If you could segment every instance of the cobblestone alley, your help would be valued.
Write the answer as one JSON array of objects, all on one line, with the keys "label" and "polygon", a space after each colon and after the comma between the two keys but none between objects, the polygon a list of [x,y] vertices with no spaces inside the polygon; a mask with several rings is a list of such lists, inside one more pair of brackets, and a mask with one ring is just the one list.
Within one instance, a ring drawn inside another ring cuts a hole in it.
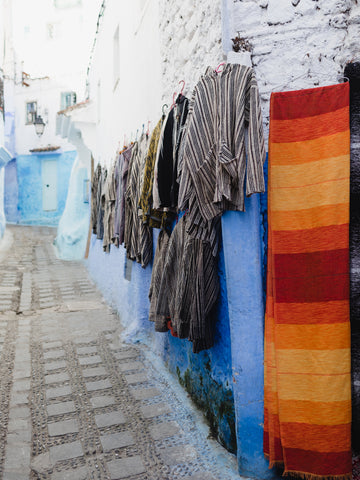
[{"label": "cobblestone alley", "polygon": [[234,472],[232,463],[222,449],[216,449],[215,442],[207,439],[207,429],[199,423],[199,414],[190,409],[184,394],[165,371],[152,365],[144,349],[120,343],[119,336],[119,319],[104,302],[88,276],[85,266],[80,262],[66,262],[56,259],[52,243],[56,230],[43,227],[13,227],[8,228],[7,247],[2,247],[2,265],[0,277],[0,339],[1,351],[0,374],[0,413],[1,423],[0,468],[4,480],[46,479],[63,480],[105,479],[158,480],[184,479],[203,480],[223,480],[239,478]]}]

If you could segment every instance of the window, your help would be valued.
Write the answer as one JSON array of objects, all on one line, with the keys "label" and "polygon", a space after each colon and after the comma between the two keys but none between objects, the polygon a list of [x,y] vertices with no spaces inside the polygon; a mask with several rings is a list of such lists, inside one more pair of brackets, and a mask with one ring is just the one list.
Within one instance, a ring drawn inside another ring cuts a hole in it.
[{"label": "window", "polygon": [[24,123],[28,124],[26,125],[33,124],[37,115],[37,102],[35,101],[31,102],[27,102],[26,105],[26,122]]},{"label": "window", "polygon": [[119,26],[118,26],[115,32],[113,39],[113,77],[114,89],[115,89],[119,81],[120,75],[120,54],[119,33]]},{"label": "window", "polygon": [[67,108],[76,104],[76,93],[74,92],[62,92],[61,95],[61,104],[60,109],[63,110]]}]

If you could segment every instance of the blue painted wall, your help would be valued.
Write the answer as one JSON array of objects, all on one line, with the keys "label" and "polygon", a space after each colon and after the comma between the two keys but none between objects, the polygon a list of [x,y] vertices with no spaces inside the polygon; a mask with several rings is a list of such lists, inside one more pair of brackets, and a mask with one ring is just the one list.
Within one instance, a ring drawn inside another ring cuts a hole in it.
[{"label": "blue painted wall", "polygon": [[[24,224],[57,225],[64,210],[66,201],[71,170],[76,156],[76,151],[71,151],[62,153],[54,153],[23,155],[17,156],[15,161],[16,165],[17,181],[17,185],[14,178],[14,170],[13,161],[9,167],[9,183],[5,183],[6,211],[7,221],[11,222]],[[57,210],[51,211],[44,211],[42,207],[42,160],[52,160],[57,162]],[[17,209],[14,207],[17,195]]]},{"label": "blue painted wall", "polygon": [[[237,454],[239,473],[246,476],[263,480],[277,477],[276,472],[268,469],[268,464],[263,455],[263,349],[266,235],[266,196],[255,195],[246,200],[246,212],[226,212],[222,218],[223,242],[219,260],[219,274],[221,285],[221,294],[219,302],[216,341],[212,349],[193,355],[190,342],[172,337],[169,333],[156,333],[148,320],[149,301],[147,296],[151,277],[151,265],[144,270],[136,263],[132,261],[131,281],[125,280],[125,249],[112,247],[110,254],[103,254],[102,243],[93,236],[87,265],[92,276],[109,302],[118,310],[125,329],[125,335],[130,341],[147,343],[152,350],[157,353],[203,411],[209,422],[212,433],[227,449]],[[154,230],[154,249],[158,233]]]},{"label": "blue painted wall", "polygon": [[89,178],[89,174],[88,169],[80,164],[78,156],[72,168],[70,183],[65,209],[59,222],[57,234],[55,241],[59,258],[70,260],[80,259],[84,258],[87,243],[90,215],[90,210],[89,197],[85,200],[85,183]]},{"label": "blue painted wall", "polygon": [[5,170],[5,195],[4,199],[5,215],[7,221],[13,223],[18,223],[20,219],[20,214],[18,206],[18,189],[17,170],[16,159],[14,159],[6,165]]},{"label": "blue painted wall", "polygon": [[237,449],[234,401],[232,383],[231,352],[229,318],[224,258],[224,253],[222,248],[219,257],[219,275],[221,291],[217,311],[217,318],[215,340],[213,348],[198,354],[192,353],[192,345],[189,341],[172,337],[170,333],[164,334],[157,332],[156,336],[165,336],[166,340],[163,350],[162,357],[171,372],[177,375],[180,383],[188,392],[193,400],[203,411],[208,420],[212,435],[226,448],[234,454]]},{"label": "blue painted wall", "polygon": [[8,108],[8,103],[9,99],[8,96],[8,92],[6,92],[5,97],[7,100],[5,115],[5,146],[12,156],[15,156],[15,112],[13,111],[9,111]]},{"label": "blue painted wall", "polygon": [[1,167],[0,170],[0,239],[2,238],[5,232],[6,222],[4,208],[4,178],[5,176],[4,167]]},{"label": "blue painted wall", "polygon": [[[192,354],[192,345],[189,341],[172,337],[170,333],[159,333],[154,331],[154,325],[148,320],[149,306],[148,293],[150,285],[152,265],[143,270],[139,264],[126,260],[125,250],[122,246],[118,249],[112,246],[109,254],[103,253],[102,242],[93,235],[87,265],[92,276],[107,300],[119,313],[124,329],[124,335],[129,341],[146,343],[155,353],[159,355],[188,392],[198,406],[203,410],[208,421],[213,435],[230,451],[236,453],[235,414],[232,387],[231,352],[229,337],[229,319],[227,305],[223,250],[220,254],[219,267],[221,294],[218,307],[218,320],[216,328],[216,339],[214,347],[210,350],[196,354]],[[131,269],[131,281],[125,280],[125,268],[127,261]],[[154,250],[157,242],[158,232],[154,230]]]}]

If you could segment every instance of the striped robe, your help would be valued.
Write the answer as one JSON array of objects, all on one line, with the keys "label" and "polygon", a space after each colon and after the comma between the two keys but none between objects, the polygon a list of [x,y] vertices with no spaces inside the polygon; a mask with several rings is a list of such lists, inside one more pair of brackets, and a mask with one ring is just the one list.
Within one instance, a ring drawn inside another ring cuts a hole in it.
[{"label": "striped robe", "polygon": [[115,166],[115,180],[116,198],[115,203],[114,226],[114,238],[113,242],[117,247],[124,242],[125,216],[125,194],[127,186],[128,169],[132,153],[133,143],[127,149],[121,152]]},{"label": "striped robe", "polygon": [[[189,209],[189,233],[205,240],[212,230],[211,221],[227,210],[244,211],[244,187],[246,182],[246,195],[265,191],[263,172],[263,165],[266,155],[264,143],[262,120],[258,88],[254,73],[251,68],[241,65],[226,64],[222,73],[218,75],[210,66],[196,86],[191,99],[179,165],[180,184],[179,197],[179,210]],[[217,242],[213,238],[212,245],[215,255],[217,250]]]},{"label": "striped robe", "polygon": [[114,233],[114,224],[115,202],[116,198],[115,181],[115,164],[113,164],[109,170],[105,186],[104,193],[105,202],[104,215],[104,227],[103,246],[103,250],[108,253],[110,252],[110,247]]},{"label": "striped robe", "polygon": [[153,267],[151,281],[149,292],[150,307],[149,314],[149,320],[155,323],[155,331],[160,332],[167,332],[168,330],[166,314],[157,315],[156,311],[157,301],[158,303],[160,289],[165,260],[168,248],[170,236],[168,232],[164,229],[162,229],[159,234],[156,250],[153,263]]},{"label": "striped robe", "polygon": [[132,151],[132,155],[129,166],[127,186],[125,196],[125,225],[124,242],[127,253],[127,257],[140,263],[144,269],[152,259],[152,231],[149,225],[144,225],[138,208],[146,156],[148,143],[148,138],[144,133],[141,137],[139,142],[135,143]]},{"label": "striped robe", "polygon": [[92,177],[91,188],[91,219],[92,233],[97,235],[97,221],[99,209],[98,202],[99,201],[98,196],[98,190],[100,187],[101,176],[102,172],[101,166],[102,165],[98,164],[94,172]]},{"label": "striped robe", "polygon": [[161,228],[167,226],[170,215],[166,212],[152,208],[153,204],[152,195],[154,179],[154,170],[163,119],[160,119],[153,131],[150,139],[148,151],[146,156],[141,193],[139,201],[139,213],[142,217],[143,222],[153,228]]},{"label": "striped robe", "polygon": [[[165,317],[170,317],[174,333],[180,338],[187,338],[193,343],[193,352],[197,353],[213,346],[214,309],[218,298],[219,290],[219,280],[217,270],[217,259],[212,255],[209,241],[191,237],[187,232],[188,218],[186,214],[179,221],[174,228],[167,247],[166,256],[159,290],[157,294],[156,315],[155,319],[163,319],[162,328],[158,331],[165,331]],[[220,225],[220,221],[218,221],[217,229]]]}]

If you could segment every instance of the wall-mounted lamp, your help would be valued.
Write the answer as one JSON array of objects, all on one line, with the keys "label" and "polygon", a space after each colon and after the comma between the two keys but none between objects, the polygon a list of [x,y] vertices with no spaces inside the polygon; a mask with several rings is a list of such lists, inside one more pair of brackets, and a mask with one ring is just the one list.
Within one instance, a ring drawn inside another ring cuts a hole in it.
[{"label": "wall-mounted lamp", "polygon": [[33,123],[35,127],[36,134],[37,134],[39,138],[41,137],[44,131],[45,125],[45,124],[41,116],[39,115],[40,116],[36,116],[34,121]]}]

